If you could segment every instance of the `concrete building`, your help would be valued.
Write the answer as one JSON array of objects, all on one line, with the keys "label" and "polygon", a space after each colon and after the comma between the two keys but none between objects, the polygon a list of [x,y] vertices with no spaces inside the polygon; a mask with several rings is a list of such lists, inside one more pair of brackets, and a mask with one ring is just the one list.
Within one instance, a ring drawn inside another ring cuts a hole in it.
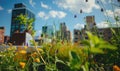
[{"label": "concrete building", "polygon": [[103,39],[109,42],[111,42],[111,40],[113,36],[112,30],[111,29],[115,30],[114,31],[119,33],[120,27],[110,27],[112,28],[108,27],[110,28],[98,28],[98,36]]},{"label": "concrete building", "polygon": [[65,41],[63,40],[67,41],[71,41],[71,32],[68,30],[66,25],[64,21],[63,23],[60,23],[60,31],[58,33],[59,39]]},{"label": "concrete building", "polygon": [[82,37],[81,31],[77,29],[74,29],[74,33],[73,31],[74,35],[74,40],[73,40],[75,43],[80,41]]},{"label": "concrete building", "polygon": [[4,42],[4,38],[5,28],[4,27],[0,27],[0,44],[3,44]]},{"label": "concrete building", "polygon": [[70,31],[68,29],[66,32],[67,41],[70,42],[72,41],[72,36]]},{"label": "concrete building", "polygon": [[11,41],[13,45],[22,45],[31,46],[32,45],[31,40],[33,40],[32,36],[28,33],[26,32],[24,33],[15,33],[13,34],[14,38],[11,38]]},{"label": "concrete building", "polygon": [[86,25],[88,30],[89,28],[89,30],[93,28],[95,24],[95,17],[93,16],[86,16]]},{"label": "concrete building", "polygon": [[60,39],[62,40],[66,40],[67,39],[66,36],[67,38],[66,34],[67,36],[66,32],[67,28],[65,22],[61,23],[60,24]]},{"label": "concrete building", "polygon": [[7,44],[10,42],[10,36],[4,36],[4,43]]}]

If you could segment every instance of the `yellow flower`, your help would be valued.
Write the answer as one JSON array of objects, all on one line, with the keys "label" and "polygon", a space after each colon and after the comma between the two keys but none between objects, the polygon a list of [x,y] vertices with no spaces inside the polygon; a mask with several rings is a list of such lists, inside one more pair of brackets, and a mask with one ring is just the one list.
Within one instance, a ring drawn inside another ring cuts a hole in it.
[{"label": "yellow flower", "polygon": [[36,48],[38,49],[38,51],[42,52],[44,51],[40,48]]},{"label": "yellow flower", "polygon": [[10,46],[12,46],[12,44],[10,43],[7,44]]},{"label": "yellow flower", "polygon": [[40,59],[39,58],[35,58],[34,62],[40,62]]},{"label": "yellow flower", "polygon": [[20,62],[19,64],[21,68],[24,68],[26,63],[24,62]]},{"label": "yellow flower", "polygon": [[24,46],[25,49],[29,48],[27,47],[29,46]]},{"label": "yellow flower", "polygon": [[114,65],[113,68],[114,71],[120,71],[120,68],[116,65]]},{"label": "yellow flower", "polygon": [[21,54],[25,54],[28,53],[24,50],[20,50],[19,53]]},{"label": "yellow flower", "polygon": [[9,51],[12,49],[10,47],[6,49]]},{"label": "yellow flower", "polygon": [[32,57],[36,57],[37,55],[36,51],[35,53],[34,51],[31,55]]}]

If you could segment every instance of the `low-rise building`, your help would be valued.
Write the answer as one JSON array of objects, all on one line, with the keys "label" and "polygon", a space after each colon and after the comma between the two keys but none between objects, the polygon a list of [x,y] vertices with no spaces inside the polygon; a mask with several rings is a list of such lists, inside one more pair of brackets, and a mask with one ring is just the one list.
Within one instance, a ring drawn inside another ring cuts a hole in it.
[{"label": "low-rise building", "polygon": [[4,38],[5,28],[4,27],[0,27],[0,44],[3,44],[4,42]]},{"label": "low-rise building", "polygon": [[10,36],[4,36],[4,43],[7,44],[10,42]]},{"label": "low-rise building", "polygon": [[24,33],[14,33],[12,38],[11,39],[11,43],[14,45],[22,45],[31,46],[32,45],[31,40],[33,40],[32,36],[28,33],[26,32]]}]

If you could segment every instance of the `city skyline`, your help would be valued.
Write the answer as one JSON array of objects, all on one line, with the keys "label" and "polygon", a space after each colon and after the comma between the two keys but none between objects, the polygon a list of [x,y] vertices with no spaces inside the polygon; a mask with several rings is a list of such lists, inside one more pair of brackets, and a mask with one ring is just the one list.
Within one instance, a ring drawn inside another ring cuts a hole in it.
[{"label": "city skyline", "polygon": [[[35,14],[36,18],[35,24],[36,36],[39,36],[41,32],[42,28],[45,24],[50,25],[56,25],[58,31],[61,22],[65,22],[68,28],[72,33],[73,31],[73,29],[78,29],[83,28],[86,23],[85,22],[84,18],[87,16],[95,16],[95,21],[98,27],[108,27],[108,24],[104,24],[106,19],[106,12],[108,16],[112,23],[114,23],[113,16],[114,18],[113,11],[120,17],[120,7],[113,6],[115,7],[114,10],[112,8],[110,0],[100,0],[102,1],[97,0],[88,0],[88,2],[85,1],[87,0],[47,0],[14,0],[13,1],[7,0],[0,0],[0,18],[1,18],[0,22],[0,26],[4,26],[5,28],[5,35],[10,35],[11,15],[12,16],[11,12],[14,7],[14,4],[19,3],[24,3],[28,9],[29,9]],[[114,0],[113,3],[117,5],[119,5],[118,4],[117,0]],[[101,9],[103,8],[103,11],[102,13]],[[99,3],[97,2],[99,1]],[[102,5],[104,4],[104,6]],[[104,11],[105,9],[105,13]]]}]

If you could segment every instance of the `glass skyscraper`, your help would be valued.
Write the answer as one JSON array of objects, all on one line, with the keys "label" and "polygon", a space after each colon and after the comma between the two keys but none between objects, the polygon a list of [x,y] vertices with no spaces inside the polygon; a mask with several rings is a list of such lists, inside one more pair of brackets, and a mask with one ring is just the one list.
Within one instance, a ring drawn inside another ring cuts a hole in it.
[{"label": "glass skyscraper", "polygon": [[54,27],[50,25],[48,26],[43,26],[42,29],[42,34],[49,38],[55,37],[54,36]]},{"label": "glass skyscraper", "polygon": [[[17,3],[16,5],[15,3],[13,10],[12,8],[12,13],[11,26],[10,36],[12,37],[13,33],[18,30],[18,31],[22,33],[23,32],[25,31],[26,27],[25,25],[21,24],[19,24],[19,22],[15,20],[16,17],[21,14],[26,15],[27,15],[28,18],[35,18],[35,15],[31,12],[32,11],[27,8],[26,7],[23,3]],[[33,26],[33,30],[34,28],[34,23],[32,24]]]}]

